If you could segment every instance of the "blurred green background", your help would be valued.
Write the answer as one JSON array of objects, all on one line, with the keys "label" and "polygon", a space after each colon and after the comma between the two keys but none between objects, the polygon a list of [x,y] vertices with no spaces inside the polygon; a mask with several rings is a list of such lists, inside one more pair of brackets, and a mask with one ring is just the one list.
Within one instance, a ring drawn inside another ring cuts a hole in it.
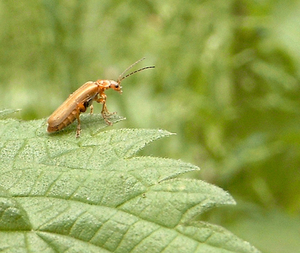
[{"label": "blurred green background", "polygon": [[[300,252],[300,29],[300,1],[286,0],[235,0],[190,1],[186,0],[111,1],[81,0],[38,0],[16,1],[0,0],[0,67],[0,89],[1,93],[0,108],[21,108],[20,118],[28,120],[47,117],[75,90],[87,81],[101,79],[116,79],[123,70],[138,59],[146,57],[136,68],[154,64],[157,69],[144,71],[123,81],[123,96],[113,91],[108,91],[108,109],[126,117],[126,121],[111,127],[162,128],[178,134],[150,145],[141,154],[180,159],[201,166],[201,173],[189,175],[214,184],[230,192],[237,201],[237,206],[219,208],[200,218],[222,225],[264,252]],[[102,105],[95,105],[95,113],[100,112]]]}]

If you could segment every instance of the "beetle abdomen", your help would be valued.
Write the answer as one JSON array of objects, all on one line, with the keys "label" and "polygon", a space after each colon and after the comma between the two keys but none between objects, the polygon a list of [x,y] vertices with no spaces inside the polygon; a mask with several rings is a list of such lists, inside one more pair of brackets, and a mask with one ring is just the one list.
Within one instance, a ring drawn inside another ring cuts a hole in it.
[{"label": "beetle abdomen", "polygon": [[70,114],[70,115],[65,118],[60,124],[56,125],[52,125],[51,122],[50,123],[48,119],[48,126],[47,130],[49,133],[59,131],[69,125],[76,120],[76,114],[78,113],[76,109],[74,109]]}]

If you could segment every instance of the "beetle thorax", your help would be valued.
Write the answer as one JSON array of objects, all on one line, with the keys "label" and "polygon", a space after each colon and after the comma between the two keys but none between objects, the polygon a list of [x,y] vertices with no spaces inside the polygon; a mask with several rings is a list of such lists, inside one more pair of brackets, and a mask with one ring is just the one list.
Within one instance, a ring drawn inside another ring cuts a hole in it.
[{"label": "beetle thorax", "polygon": [[109,89],[111,84],[111,81],[109,80],[97,80],[96,82],[99,87],[103,89]]}]

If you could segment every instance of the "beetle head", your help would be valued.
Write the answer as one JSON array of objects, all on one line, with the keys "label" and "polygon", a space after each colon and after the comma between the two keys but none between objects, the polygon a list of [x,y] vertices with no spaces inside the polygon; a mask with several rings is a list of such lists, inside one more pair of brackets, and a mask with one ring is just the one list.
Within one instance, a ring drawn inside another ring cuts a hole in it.
[{"label": "beetle head", "polygon": [[110,81],[110,86],[108,86],[114,90],[119,91],[117,92],[122,93],[122,87],[119,82],[117,82],[113,80]]}]

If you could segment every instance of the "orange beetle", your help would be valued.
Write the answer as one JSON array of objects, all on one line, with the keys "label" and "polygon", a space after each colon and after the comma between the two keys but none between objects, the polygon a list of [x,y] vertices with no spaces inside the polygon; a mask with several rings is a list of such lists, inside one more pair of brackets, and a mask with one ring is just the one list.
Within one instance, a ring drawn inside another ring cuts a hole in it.
[{"label": "orange beetle", "polygon": [[104,92],[108,89],[112,89],[122,93],[122,88],[120,85],[121,81],[135,73],[139,72],[146,69],[154,68],[156,66],[150,66],[142,68],[130,73],[123,77],[122,77],[125,72],[131,68],[136,64],[146,58],[142,58],[127,68],[119,77],[117,81],[111,80],[97,80],[96,82],[90,81],[84,84],[68,97],[66,101],[53,112],[48,119],[48,126],[47,131],[50,133],[62,130],[64,128],[73,122],[77,119],[78,123],[76,133],[76,137],[79,137],[81,129],[80,122],[80,114],[86,111],[89,106],[91,109],[91,114],[93,111],[93,107],[92,103],[95,101],[102,104],[102,109],[101,113],[103,118],[109,126],[113,124],[106,118],[115,113],[110,113],[107,108],[106,103],[107,96]]}]

